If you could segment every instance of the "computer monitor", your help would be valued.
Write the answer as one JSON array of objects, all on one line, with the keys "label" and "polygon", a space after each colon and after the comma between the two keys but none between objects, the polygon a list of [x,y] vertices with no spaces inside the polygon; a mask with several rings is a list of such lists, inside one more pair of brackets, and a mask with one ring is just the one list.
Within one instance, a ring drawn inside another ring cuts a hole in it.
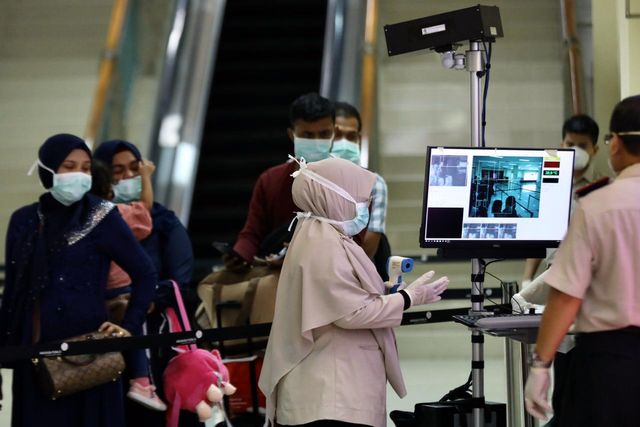
[{"label": "computer monitor", "polygon": [[557,247],[567,231],[571,206],[574,153],[573,149],[541,149],[470,147],[427,147],[427,153],[420,244],[423,248],[439,248],[441,256],[457,258],[512,258],[545,257],[546,248]]}]

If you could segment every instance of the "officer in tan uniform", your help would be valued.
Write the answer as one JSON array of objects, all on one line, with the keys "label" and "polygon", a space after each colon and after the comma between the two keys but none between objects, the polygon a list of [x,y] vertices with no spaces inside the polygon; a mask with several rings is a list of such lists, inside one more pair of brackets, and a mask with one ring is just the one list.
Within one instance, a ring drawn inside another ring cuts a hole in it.
[{"label": "officer in tan uniform", "polygon": [[542,320],[525,390],[525,403],[530,414],[545,420],[551,410],[548,399],[550,383],[549,367],[560,343],[571,325],[575,323],[576,345],[568,376],[567,387],[558,426],[638,426],[637,401],[640,394],[640,277],[640,159],[640,95],[625,99],[616,105],[610,120],[610,133],[606,135],[605,142],[608,146],[610,164],[617,177],[614,182],[581,198],[575,210],[567,235],[561,244],[553,264],[544,279],[551,289]]}]

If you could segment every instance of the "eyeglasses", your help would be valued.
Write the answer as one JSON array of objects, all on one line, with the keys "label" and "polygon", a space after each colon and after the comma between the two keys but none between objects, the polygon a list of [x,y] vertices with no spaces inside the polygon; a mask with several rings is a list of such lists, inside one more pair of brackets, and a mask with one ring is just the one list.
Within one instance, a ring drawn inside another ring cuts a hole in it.
[{"label": "eyeglasses", "polygon": [[614,132],[605,134],[604,139],[605,146],[609,144],[614,135],[623,136],[640,136],[640,131],[627,131],[625,132]]}]

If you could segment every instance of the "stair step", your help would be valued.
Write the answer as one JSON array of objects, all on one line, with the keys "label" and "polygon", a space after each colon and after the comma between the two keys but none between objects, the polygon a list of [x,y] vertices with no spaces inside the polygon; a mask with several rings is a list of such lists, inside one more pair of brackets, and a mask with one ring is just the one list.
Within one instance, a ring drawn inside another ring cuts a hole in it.
[{"label": "stair step", "polygon": [[223,109],[212,110],[209,115],[208,118],[215,127],[221,126],[221,127],[234,129],[241,128],[248,122],[255,126],[264,124],[268,127],[276,128],[275,124],[285,121],[288,116],[288,109],[284,108],[255,107],[245,108],[239,107],[227,107]]},{"label": "stair step", "polygon": [[216,78],[233,84],[235,82],[239,85],[252,83],[252,79],[259,79],[254,83],[269,81],[280,82],[283,74],[282,70],[289,68],[296,68],[300,74],[299,81],[305,80],[305,75],[309,73],[317,73],[318,64],[312,62],[308,63],[304,62],[300,64],[292,58],[275,63],[272,61],[264,61],[260,63],[258,68],[254,63],[245,63],[247,62],[236,63],[230,59],[225,61],[224,64],[217,64],[215,71]]},{"label": "stair step", "polygon": [[[296,98],[306,92],[317,92],[319,89],[319,83],[311,82],[306,83],[296,82],[295,76],[291,76],[294,80],[289,80],[289,76],[283,75],[283,80],[277,85],[273,85],[258,87],[250,85],[239,85],[233,88],[223,87],[214,87],[212,91],[212,96],[216,99],[226,99],[239,97],[245,100],[256,98],[260,100],[266,100],[270,99],[273,105],[286,104],[287,106]],[[321,73],[318,67],[318,78]]]},{"label": "stair step", "polygon": [[326,1],[311,1],[283,0],[275,3],[249,0],[240,2],[227,2],[217,59],[209,101],[209,110],[203,132],[197,183],[190,222],[190,230],[199,242],[193,244],[197,257],[211,257],[210,242],[220,235],[231,236],[232,243],[243,225],[254,184],[260,173],[270,167],[286,161],[288,153],[293,153],[293,146],[287,135],[289,104],[301,94],[319,90],[326,7]]}]

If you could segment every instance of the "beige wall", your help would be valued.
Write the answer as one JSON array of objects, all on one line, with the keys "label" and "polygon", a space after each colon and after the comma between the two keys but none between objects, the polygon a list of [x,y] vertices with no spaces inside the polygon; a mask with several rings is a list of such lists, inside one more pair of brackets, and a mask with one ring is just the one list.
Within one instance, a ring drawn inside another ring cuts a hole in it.
[{"label": "beige wall", "polygon": [[623,0],[617,0],[617,11],[619,42],[620,70],[620,94],[622,98],[632,95],[640,94],[640,48],[638,44],[640,41],[640,0],[628,0],[629,8],[632,16],[626,17],[626,2]]},{"label": "beige wall", "polygon": [[[638,47],[640,43],[640,17],[632,18],[625,17],[626,0],[594,0],[592,5],[594,44],[594,115],[601,128],[601,134],[607,134],[610,115],[613,107],[621,99],[631,95],[640,94],[640,51]],[[606,148],[602,148],[597,159],[598,168],[607,174],[612,175],[607,165],[607,155]],[[640,14],[640,0],[631,0],[631,4],[635,13]]]},{"label": "beige wall", "polygon": [[[0,238],[4,240],[10,215],[20,206],[35,202],[43,190],[36,173],[28,178],[27,171],[37,156],[37,149],[47,137],[57,133],[70,133],[82,136],[88,121],[96,86],[100,61],[114,0],[66,0],[62,2],[47,0],[0,0],[0,134],[2,138],[2,154],[0,158],[0,188],[3,202],[0,208]],[[154,0],[140,4],[140,22],[141,34],[137,40],[145,54],[132,89],[128,115],[125,122],[126,136],[118,135],[135,142],[143,153],[147,153],[160,69],[158,51],[162,49],[170,0]],[[4,244],[0,244],[0,263],[4,262]]]}]

